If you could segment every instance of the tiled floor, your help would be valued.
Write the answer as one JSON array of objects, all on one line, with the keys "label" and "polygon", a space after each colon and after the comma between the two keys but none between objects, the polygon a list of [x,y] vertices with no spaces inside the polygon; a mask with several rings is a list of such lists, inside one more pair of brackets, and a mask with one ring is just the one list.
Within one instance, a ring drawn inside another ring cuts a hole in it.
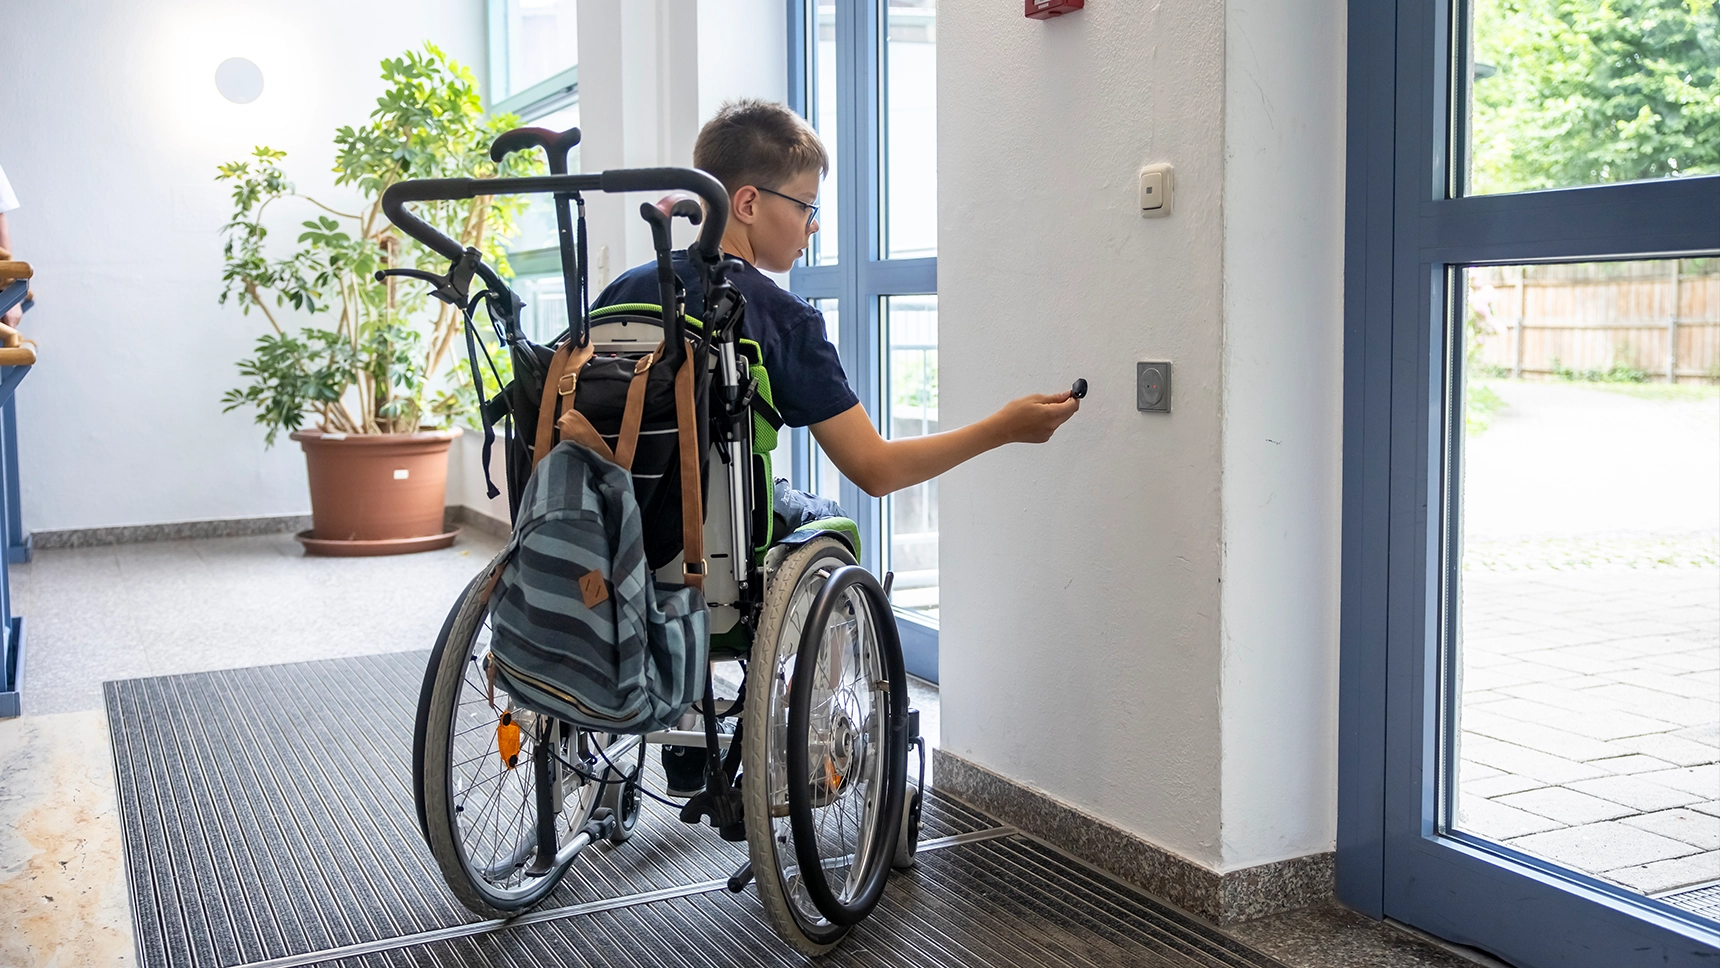
[{"label": "tiled floor", "polygon": [[[45,551],[30,565],[13,569],[19,612],[29,620],[31,643],[24,718],[0,721],[0,827],[18,835],[0,842],[0,965],[133,964],[112,770],[98,683],[106,679],[424,648],[453,597],[496,546],[476,535],[449,551],[389,559],[305,559],[286,535]],[[1371,921],[1331,903],[1242,925],[1231,933],[1297,968],[1465,968],[1477,962],[1473,953],[1455,954],[1389,924]],[[937,738],[937,691],[916,683],[913,694],[928,741]]]},{"label": "tiled floor", "polygon": [[1458,828],[1638,891],[1654,895],[1720,879],[1720,533],[1714,529],[1720,506],[1720,402],[1712,394],[1688,399],[1641,399],[1602,388],[1498,381],[1492,384],[1507,403],[1490,429],[1469,437],[1461,611]]},{"label": "tiled floor", "polygon": [[1720,570],[1712,567],[1646,567],[1466,574],[1459,827],[1651,895],[1720,877],[1720,609],[1715,608]]},{"label": "tiled floor", "polygon": [[428,648],[459,591],[501,547],[494,539],[467,529],[450,549],[413,555],[371,558],[305,557],[300,545],[287,534],[38,551],[33,562],[10,568],[15,610],[26,622],[24,712],[29,715],[100,709],[103,680]]}]

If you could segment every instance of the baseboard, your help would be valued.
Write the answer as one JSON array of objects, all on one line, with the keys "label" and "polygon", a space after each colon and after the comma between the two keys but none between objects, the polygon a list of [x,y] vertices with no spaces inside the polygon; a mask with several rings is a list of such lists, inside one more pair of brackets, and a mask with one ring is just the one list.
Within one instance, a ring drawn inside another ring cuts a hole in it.
[{"label": "baseboard", "polygon": [[[31,538],[34,549],[80,548],[163,541],[253,536],[297,532],[309,529],[313,525],[309,514],[207,520],[143,525],[42,531],[33,532]],[[506,541],[511,531],[509,523],[464,506],[451,506],[445,509],[445,521],[450,526],[459,526]]]},{"label": "baseboard", "polygon": [[445,519],[449,525],[455,525],[484,534],[501,541],[507,541],[511,536],[511,526],[509,522],[492,516],[465,505],[448,506]]},{"label": "baseboard", "polygon": [[311,527],[311,517],[307,514],[208,520],[141,525],[43,531],[32,532],[34,549],[77,548],[162,541],[249,536],[297,532]]},{"label": "baseboard", "polygon": [[1036,790],[941,749],[934,750],[936,790],[965,802],[1147,892],[1220,925],[1234,924],[1310,905],[1332,897],[1334,887],[1334,853],[1326,852],[1221,874]]}]

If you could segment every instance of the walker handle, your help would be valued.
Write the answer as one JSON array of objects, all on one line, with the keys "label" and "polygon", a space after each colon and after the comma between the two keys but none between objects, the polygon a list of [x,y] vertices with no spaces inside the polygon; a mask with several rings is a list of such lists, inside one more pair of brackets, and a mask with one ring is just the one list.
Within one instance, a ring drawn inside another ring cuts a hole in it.
[{"label": "walker handle", "polygon": [[567,174],[568,157],[572,148],[580,142],[581,132],[577,126],[558,133],[550,129],[539,127],[523,127],[513,129],[497,137],[491,146],[490,155],[493,161],[499,164],[508,153],[542,146],[547,157],[550,173],[557,175]]}]

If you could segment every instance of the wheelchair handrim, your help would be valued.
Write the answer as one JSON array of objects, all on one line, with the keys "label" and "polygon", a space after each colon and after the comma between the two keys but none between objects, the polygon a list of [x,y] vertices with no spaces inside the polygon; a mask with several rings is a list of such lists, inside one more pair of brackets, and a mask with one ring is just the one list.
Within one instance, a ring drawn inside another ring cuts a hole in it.
[{"label": "wheelchair handrim", "polygon": [[[802,884],[819,912],[833,924],[852,926],[867,916],[880,898],[890,871],[905,790],[893,778],[905,776],[905,674],[887,599],[871,574],[855,564],[836,569],[819,589],[801,631],[789,709],[786,760],[790,826]],[[831,620],[844,603],[858,604],[855,634],[834,646],[852,645],[859,654],[854,669],[864,679],[840,681],[829,635]],[[851,818],[840,806],[858,795],[864,798],[850,838],[842,829]],[[836,851],[826,857],[822,849],[833,813],[838,827]],[[840,891],[831,888],[828,871],[848,866],[848,876]],[[857,783],[837,773],[837,762],[862,775]],[[815,734],[822,749],[818,763],[812,755]],[[822,780],[826,791],[816,802],[812,791]]]}]

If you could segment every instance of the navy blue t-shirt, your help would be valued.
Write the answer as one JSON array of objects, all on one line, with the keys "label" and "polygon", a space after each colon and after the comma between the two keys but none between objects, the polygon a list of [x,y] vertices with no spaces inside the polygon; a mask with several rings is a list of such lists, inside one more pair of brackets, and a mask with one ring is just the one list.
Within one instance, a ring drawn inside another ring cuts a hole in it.
[{"label": "navy blue t-shirt", "polygon": [[[846,380],[836,349],[827,339],[823,315],[803,299],[783,289],[751,265],[743,263],[743,267],[730,273],[729,280],[747,301],[741,335],[760,343],[776,409],[788,426],[807,426],[835,417],[860,402]],[[655,262],[632,268],[610,283],[597,298],[593,308],[624,303],[660,303]],[[696,318],[703,318],[703,285],[684,251],[672,253],[672,265],[686,289],[686,313]]]}]

